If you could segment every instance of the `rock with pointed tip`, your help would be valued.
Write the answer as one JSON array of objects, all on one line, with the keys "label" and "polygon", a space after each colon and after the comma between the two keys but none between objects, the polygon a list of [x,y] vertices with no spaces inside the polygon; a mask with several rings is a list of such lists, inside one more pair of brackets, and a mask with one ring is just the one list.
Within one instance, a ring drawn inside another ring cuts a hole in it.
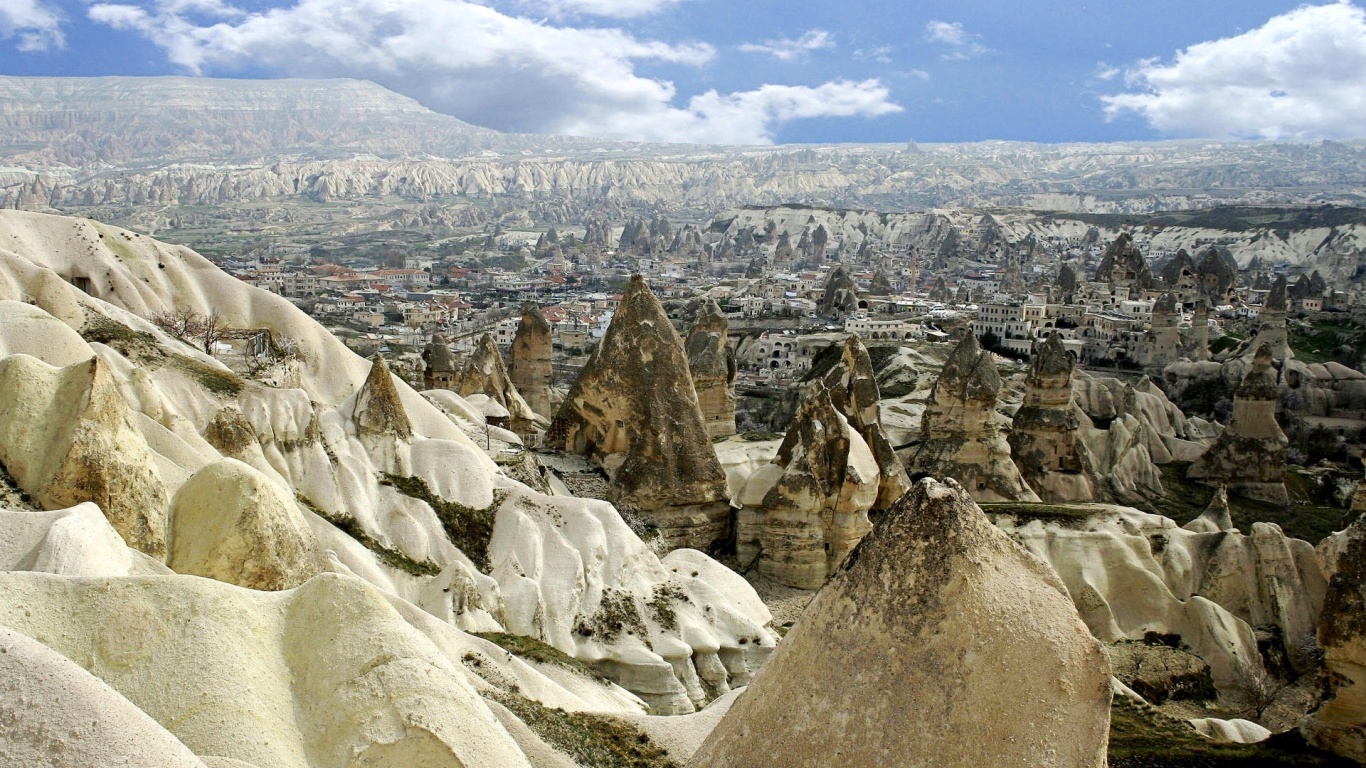
[{"label": "rock with pointed tip", "polygon": [[716,541],[727,538],[729,531],[729,506],[726,479],[710,440],[689,370],[682,341],[660,303],[640,275],[634,275],[606,333],[562,403],[546,438],[549,447],[593,458],[610,474],[612,499],[620,505],[637,508],[660,527],[668,544],[706,550]]},{"label": "rock with pointed tip", "polygon": [[548,419],[552,416],[550,392],[553,374],[552,361],[552,338],[551,327],[537,305],[528,303],[523,305],[521,318],[509,352],[508,372],[512,382],[535,413]]},{"label": "rock with pointed tip", "polygon": [[1228,500],[1226,485],[1220,484],[1204,511],[1200,515],[1183,526],[1185,530],[1200,533],[1215,533],[1223,531],[1238,531],[1232,520]]},{"label": "rock with pointed tip", "polygon": [[847,314],[858,309],[858,299],[856,283],[842,265],[835,268],[830,274],[825,285],[823,294],[817,306],[817,312],[823,316]]},{"label": "rock with pointed tip", "polygon": [[1105,650],[1086,628],[1054,571],[992,525],[958,483],[925,479],[900,500],[846,559],[690,761],[690,768],[769,765],[803,768],[837,764],[851,768],[896,765],[1025,765],[1052,768],[1097,768],[1104,765],[1111,699],[1110,668]]},{"label": "rock with pointed tip", "polygon": [[1289,504],[1289,497],[1284,482],[1288,450],[1288,439],[1276,421],[1276,405],[1280,392],[1272,362],[1272,350],[1265,345],[1258,348],[1248,372],[1235,393],[1232,416],[1228,426],[1213,444],[1187,471],[1187,477],[1204,482],[1227,484],[1229,492],[1249,498],[1281,504]]},{"label": "rock with pointed tip", "polygon": [[930,401],[924,413],[919,443],[906,450],[906,466],[912,476],[950,477],[958,481],[979,501],[1039,501],[1037,494],[1027,485],[1010,457],[1010,447],[996,422],[994,410],[1002,383],[992,354],[980,348],[975,337],[969,332],[950,356],[933,388]]},{"label": "rock with pointed tip", "polygon": [[389,435],[404,439],[412,437],[413,429],[400,397],[392,375],[382,354],[378,354],[373,358],[370,372],[356,396],[352,416],[358,434]]},{"label": "rock with pointed tip", "polygon": [[513,431],[523,434],[532,428],[536,415],[512,382],[496,344],[491,335],[484,333],[476,344],[476,348],[460,377],[457,390],[461,396],[484,395],[507,411]]},{"label": "rock with pointed tip", "polygon": [[1096,490],[1102,486],[1097,477],[1091,455],[1080,436],[1080,417],[1072,396],[1072,376],[1076,361],[1055,332],[1035,348],[1026,382],[1025,400],[1013,419],[1009,442],[1012,458],[1027,483],[1047,503],[1098,501]]},{"label": "rock with pointed tip", "polygon": [[736,397],[734,384],[737,372],[734,353],[728,344],[728,321],[714,299],[708,298],[699,310],[696,322],[689,333],[685,344],[689,367],[709,435],[713,437],[723,437],[736,434],[735,413]]}]

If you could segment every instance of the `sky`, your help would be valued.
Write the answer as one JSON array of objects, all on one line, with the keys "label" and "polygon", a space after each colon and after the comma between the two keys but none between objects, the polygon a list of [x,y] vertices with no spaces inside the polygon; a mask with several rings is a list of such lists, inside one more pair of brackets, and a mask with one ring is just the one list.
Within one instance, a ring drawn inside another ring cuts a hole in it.
[{"label": "sky", "polygon": [[1105,141],[1198,138],[1313,141],[1366,137],[1366,6],[1347,1],[1302,4],[1277,0],[1175,0],[1066,2],[1062,0],[961,0],[953,4],[904,0],[279,0],[0,0],[0,74],[65,76],[174,74],[220,77],[350,77],[368,79],[471,123],[501,130],[666,142],[742,144],[837,142]]}]

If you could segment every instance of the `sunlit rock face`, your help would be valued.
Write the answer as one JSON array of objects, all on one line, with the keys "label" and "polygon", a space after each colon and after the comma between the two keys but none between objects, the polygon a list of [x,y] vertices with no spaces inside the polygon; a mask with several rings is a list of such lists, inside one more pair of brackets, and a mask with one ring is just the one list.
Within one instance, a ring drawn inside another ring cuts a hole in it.
[{"label": "sunlit rock face", "polygon": [[1228,426],[1206,453],[1190,466],[1186,476],[1201,481],[1225,484],[1231,493],[1269,502],[1287,504],[1289,497],[1284,482],[1289,441],[1276,421],[1276,407],[1280,394],[1272,364],[1272,348],[1264,344],[1258,350],[1251,366],[1235,394],[1232,417]]},{"label": "sunlit rock face", "polygon": [[735,381],[737,370],[734,354],[727,343],[728,323],[724,314],[713,299],[708,298],[699,311],[697,320],[686,339],[688,362],[699,404],[702,409],[708,433],[711,437],[725,437],[736,433],[735,412]]}]

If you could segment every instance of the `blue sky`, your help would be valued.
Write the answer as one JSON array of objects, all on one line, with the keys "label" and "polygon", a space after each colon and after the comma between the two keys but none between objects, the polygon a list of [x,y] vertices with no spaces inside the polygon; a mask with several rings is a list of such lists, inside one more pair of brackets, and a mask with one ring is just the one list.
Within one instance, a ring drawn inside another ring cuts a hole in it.
[{"label": "blue sky", "polygon": [[662,141],[743,143],[790,142],[1021,140],[1047,142],[1193,137],[1310,140],[1366,136],[1366,10],[1346,0],[1306,5],[1275,0],[1106,2],[968,0],[954,4],[873,0],[832,3],[712,0],[206,0],[0,0],[0,75],[190,74],[227,77],[342,76],[368,78],[472,123],[502,129]]}]

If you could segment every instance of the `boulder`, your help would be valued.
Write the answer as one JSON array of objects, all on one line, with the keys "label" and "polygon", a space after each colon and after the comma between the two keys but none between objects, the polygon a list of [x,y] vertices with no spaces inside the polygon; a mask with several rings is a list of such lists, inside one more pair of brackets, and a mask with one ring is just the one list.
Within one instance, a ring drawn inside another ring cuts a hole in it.
[{"label": "boulder", "polygon": [[689,768],[752,765],[810,766],[967,765],[1102,766],[1105,762],[1111,693],[1109,664],[1105,651],[1086,629],[1054,572],[994,527],[957,482],[920,481],[852,552],[693,757]]},{"label": "boulder", "polygon": [[273,591],[294,588],[324,569],[326,561],[294,500],[267,477],[245,463],[229,458],[210,464],[195,474],[177,491],[172,503],[172,531],[169,564],[175,572],[207,577],[253,589]]}]

